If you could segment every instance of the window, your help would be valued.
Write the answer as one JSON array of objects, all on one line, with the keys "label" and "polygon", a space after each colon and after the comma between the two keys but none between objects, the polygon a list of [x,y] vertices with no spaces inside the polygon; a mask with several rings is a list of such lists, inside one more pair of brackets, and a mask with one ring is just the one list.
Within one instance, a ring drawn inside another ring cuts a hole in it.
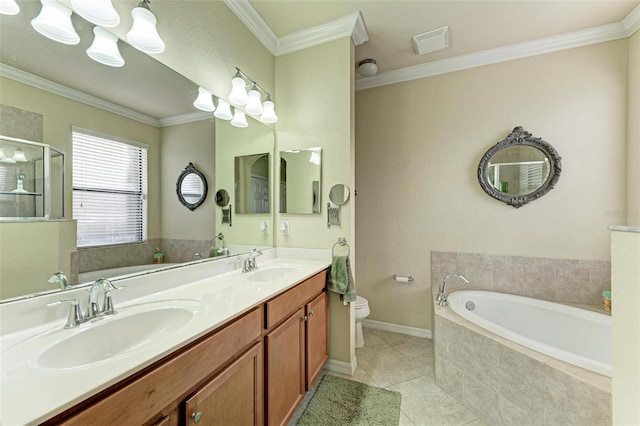
[{"label": "window", "polygon": [[147,146],[122,140],[74,127],[72,132],[73,196],[73,218],[77,220],[77,247],[89,247],[137,243],[146,241],[147,235]]}]

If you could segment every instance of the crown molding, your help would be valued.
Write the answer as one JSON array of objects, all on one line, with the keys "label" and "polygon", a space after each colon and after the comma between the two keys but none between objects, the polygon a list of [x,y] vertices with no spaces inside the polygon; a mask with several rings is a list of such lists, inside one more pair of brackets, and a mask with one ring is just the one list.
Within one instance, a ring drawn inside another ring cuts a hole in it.
[{"label": "crown molding", "polygon": [[633,11],[629,13],[622,22],[623,25],[628,34],[629,37],[633,35],[640,27],[640,6],[637,6]]},{"label": "crown molding", "polygon": [[204,120],[211,119],[215,118],[212,112],[196,111],[195,112],[174,116],[159,119],[159,127],[166,127],[176,125],[189,123]]},{"label": "crown molding", "polygon": [[472,53],[430,62],[387,72],[372,77],[356,79],[356,90],[363,90],[457,71],[549,53],[625,38],[631,35],[634,27],[638,27],[638,17],[629,18],[632,15],[640,15],[637,8],[628,16],[629,22],[619,22],[545,38]]},{"label": "crown molding", "polygon": [[99,98],[54,82],[31,74],[4,64],[0,68],[0,76],[8,78],[57,95],[95,107],[156,127],[160,127],[160,121],[153,117],[146,115],[125,107]]},{"label": "crown molding", "polygon": [[224,2],[231,10],[266,48],[267,48],[272,55],[277,56],[278,38],[275,34],[258,13],[248,0],[224,0]]}]

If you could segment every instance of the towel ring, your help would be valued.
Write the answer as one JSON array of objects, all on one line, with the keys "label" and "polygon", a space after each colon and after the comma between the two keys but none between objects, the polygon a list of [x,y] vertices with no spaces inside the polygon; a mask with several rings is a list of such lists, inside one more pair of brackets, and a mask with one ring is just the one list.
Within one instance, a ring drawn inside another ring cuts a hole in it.
[{"label": "towel ring", "polygon": [[335,256],[335,252],[336,246],[345,247],[347,248],[347,256],[349,256],[350,252],[350,248],[347,242],[346,243],[346,238],[342,237],[340,237],[337,242],[333,245],[332,250],[332,255]]}]

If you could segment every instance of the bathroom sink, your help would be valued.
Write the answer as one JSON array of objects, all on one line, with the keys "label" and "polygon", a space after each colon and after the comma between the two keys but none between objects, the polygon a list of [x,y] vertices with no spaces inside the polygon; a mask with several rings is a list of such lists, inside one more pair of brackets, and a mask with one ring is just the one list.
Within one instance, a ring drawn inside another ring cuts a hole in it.
[{"label": "bathroom sink", "polygon": [[164,301],[144,303],[118,309],[118,313],[71,329],[57,328],[30,338],[10,349],[8,353],[3,354],[4,359],[8,355],[12,358],[19,356],[30,358],[25,360],[31,365],[46,369],[69,369],[88,366],[118,358],[137,350],[144,350],[169,338],[202,316],[206,310],[206,306],[199,302],[191,300],[167,300]]},{"label": "bathroom sink", "polygon": [[301,270],[293,267],[281,266],[265,269],[261,269],[257,271],[251,273],[246,277],[250,280],[255,281],[270,281],[287,278],[292,275],[297,273]]}]

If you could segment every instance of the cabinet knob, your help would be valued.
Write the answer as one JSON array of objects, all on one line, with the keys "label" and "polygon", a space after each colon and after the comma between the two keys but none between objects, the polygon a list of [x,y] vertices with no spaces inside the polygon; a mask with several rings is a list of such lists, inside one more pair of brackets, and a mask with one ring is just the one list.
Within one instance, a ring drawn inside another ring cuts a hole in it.
[{"label": "cabinet knob", "polygon": [[306,315],[305,315],[300,319],[305,322],[308,320],[308,316]]},{"label": "cabinet knob", "polygon": [[309,317],[313,316],[315,314],[313,310],[311,311],[310,311],[308,315],[309,315]]},{"label": "cabinet knob", "polygon": [[196,412],[198,413],[193,413],[192,416],[191,416],[194,423],[198,423],[201,420],[203,415],[202,412]]}]

